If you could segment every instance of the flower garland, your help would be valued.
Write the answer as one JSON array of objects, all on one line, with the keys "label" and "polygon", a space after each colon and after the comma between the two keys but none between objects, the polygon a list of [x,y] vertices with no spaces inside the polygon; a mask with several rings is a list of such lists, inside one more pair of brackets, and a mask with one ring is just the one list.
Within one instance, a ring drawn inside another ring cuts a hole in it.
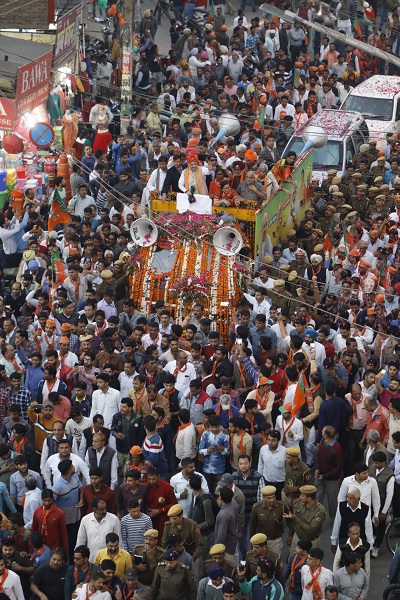
[{"label": "flower garland", "polygon": [[[173,297],[176,296],[184,303],[186,309],[189,309],[191,305],[197,302],[202,302],[209,294],[211,285],[209,272],[205,271],[201,276],[197,277],[186,276],[178,282],[171,286],[170,287],[169,295]],[[189,267],[186,272],[190,272]],[[189,265],[189,259],[188,261],[188,267]]]},{"label": "flower garland", "polygon": [[222,256],[213,249],[213,254],[215,251],[215,257],[213,262],[212,273],[212,277],[211,279],[212,283],[210,295],[210,313],[209,315],[210,319],[214,320],[217,318],[218,306],[217,308],[218,297],[217,299],[218,293],[219,269],[221,257]]}]

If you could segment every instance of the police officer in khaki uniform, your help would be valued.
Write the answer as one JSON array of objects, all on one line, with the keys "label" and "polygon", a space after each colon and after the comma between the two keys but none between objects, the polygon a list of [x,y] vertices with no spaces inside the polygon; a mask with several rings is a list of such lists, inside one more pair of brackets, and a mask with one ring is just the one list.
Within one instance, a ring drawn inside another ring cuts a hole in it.
[{"label": "police officer in khaki uniform", "polygon": [[176,549],[167,549],[163,555],[163,561],[158,563],[152,584],[150,589],[149,600],[196,600],[196,586],[189,568],[178,561],[179,554]]},{"label": "police officer in khaki uniform", "polygon": [[171,507],[167,513],[170,520],[165,523],[161,545],[166,548],[167,544],[167,540],[170,535],[179,534],[182,536],[185,546],[186,551],[191,555],[194,561],[201,556],[204,548],[204,542],[197,523],[191,519],[183,516],[183,508],[179,503]]},{"label": "police officer in khaki uniform", "polygon": [[267,289],[266,291],[268,296],[271,298],[272,304],[278,308],[284,308],[290,312],[291,301],[293,298],[292,294],[286,291],[285,286],[285,281],[282,279],[276,279],[274,283],[273,289]]},{"label": "police officer in khaki uniform", "polygon": [[312,542],[313,547],[319,547],[320,537],[324,521],[326,517],[326,512],[322,504],[316,501],[316,487],[312,485],[308,485],[300,487],[300,498],[293,501],[290,512],[284,515],[290,520],[290,527],[288,539],[288,545],[291,545],[291,551],[294,552],[298,539],[306,539]]},{"label": "police officer in khaki uniform", "polygon": [[226,577],[236,581],[237,577],[237,570],[236,566],[225,557],[226,548],[224,544],[214,544],[210,549],[209,553],[211,558],[207,559],[204,563],[203,568],[203,576],[206,577],[207,573],[209,567],[215,565],[223,567]]},{"label": "police officer in khaki uniform", "polygon": [[283,502],[276,499],[276,488],[273,486],[264,486],[261,490],[263,500],[254,504],[251,513],[249,527],[249,534],[252,540],[258,532],[266,535],[268,548],[278,556],[282,553],[283,547],[282,538],[284,531],[284,522],[283,515],[286,511]]},{"label": "police officer in khaki uniform", "polygon": [[279,555],[269,549],[267,543],[267,536],[262,533],[257,533],[249,539],[252,545],[252,550],[247,553],[246,558],[245,570],[246,572],[246,579],[249,580],[256,575],[256,572],[260,559],[266,558],[274,564],[275,570],[275,577],[284,587],[283,568],[281,559]]},{"label": "police officer in khaki uniform", "polygon": [[360,183],[357,187],[357,194],[350,197],[350,202],[354,210],[356,210],[360,214],[362,218],[365,216],[367,208],[367,191],[368,187],[365,183]]},{"label": "police officer in khaki uniform", "polygon": [[320,230],[322,230],[324,235],[331,230],[333,231],[336,223],[334,217],[336,211],[336,207],[330,204],[325,205],[324,216],[319,222],[319,226]]},{"label": "police officer in khaki uniform", "polygon": [[312,474],[310,468],[306,464],[301,461],[300,456],[301,452],[299,448],[294,447],[286,448],[286,475],[285,484],[282,495],[283,500],[287,506],[290,506],[291,501],[300,497],[300,487],[301,487],[310,483],[312,478]]},{"label": "police officer in khaki uniform", "polygon": [[[143,585],[150,586],[153,580],[157,565],[161,558],[164,552],[164,549],[157,545],[159,534],[156,529],[149,529],[144,534],[144,544],[136,545],[133,551],[132,558],[134,566],[138,572],[138,581]],[[143,557],[141,563],[139,558],[139,557]]]}]

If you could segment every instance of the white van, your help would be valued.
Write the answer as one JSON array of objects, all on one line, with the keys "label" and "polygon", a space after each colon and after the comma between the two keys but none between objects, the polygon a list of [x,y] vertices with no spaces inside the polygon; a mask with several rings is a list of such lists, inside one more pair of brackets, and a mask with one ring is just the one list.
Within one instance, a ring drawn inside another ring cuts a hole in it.
[{"label": "white van", "polygon": [[327,135],[328,141],[324,147],[313,151],[313,177],[322,180],[326,179],[328,169],[337,168],[339,177],[345,172],[346,166],[359,151],[362,144],[367,143],[369,136],[368,128],[362,115],[356,112],[333,110],[324,110],[312,117],[297,131],[292,136],[284,150],[283,157],[290,151],[294,151],[299,156],[304,146],[302,135],[305,128],[311,125],[322,127]]},{"label": "white van", "polygon": [[400,120],[400,77],[396,76],[374,75],[358,85],[351,90],[340,107],[340,110],[353,111],[359,112],[365,119],[368,127],[370,138],[385,140],[388,133],[395,132],[396,128],[391,129],[391,125]]}]

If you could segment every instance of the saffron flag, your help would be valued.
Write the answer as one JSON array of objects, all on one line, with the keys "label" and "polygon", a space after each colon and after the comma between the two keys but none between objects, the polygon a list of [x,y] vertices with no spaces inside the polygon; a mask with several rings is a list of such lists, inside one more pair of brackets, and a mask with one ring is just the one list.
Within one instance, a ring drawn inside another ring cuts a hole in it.
[{"label": "saffron flag", "polygon": [[301,374],[297,383],[293,399],[292,406],[292,416],[295,416],[300,413],[302,406],[306,403],[306,398],[304,380],[304,376],[305,375]]},{"label": "saffron flag", "polygon": [[331,251],[333,247],[329,234],[327,233],[325,236],[323,246],[325,251]]},{"label": "saffron flag", "polygon": [[65,203],[58,190],[56,188],[52,195],[50,205],[50,213],[48,221],[48,231],[53,231],[58,224],[65,224],[69,223],[70,219],[69,215],[66,209]]},{"label": "saffron flag", "polygon": [[61,286],[67,277],[64,263],[61,258],[61,253],[58,251],[51,251],[51,264],[54,274],[54,283],[58,283]]},{"label": "saffron flag", "polygon": [[354,240],[351,234],[348,230],[344,222],[342,222],[342,232],[344,240],[345,245],[351,249],[354,247]]}]

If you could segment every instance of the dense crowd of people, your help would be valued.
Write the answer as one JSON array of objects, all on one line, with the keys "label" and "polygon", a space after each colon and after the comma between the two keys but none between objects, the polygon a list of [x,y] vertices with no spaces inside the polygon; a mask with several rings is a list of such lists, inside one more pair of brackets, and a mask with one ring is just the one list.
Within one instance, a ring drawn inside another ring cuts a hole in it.
[{"label": "dense crowd of people", "polygon": [[[230,336],[224,336],[203,305],[195,302],[181,321],[161,299],[144,315],[132,299],[128,263],[131,224],[156,199],[174,201],[178,192],[211,196],[214,206],[263,208],[292,176],[297,154],[281,155],[292,134],[318,112],[338,107],[350,89],[373,74],[397,75],[392,63],[267,15],[247,20],[243,2],[231,25],[232,3],[214,3],[215,13],[200,31],[192,0],[184,4],[174,0],[170,52],[162,59],[155,41],[160,19],[166,19],[168,7],[164,1],[144,13],[137,48],[130,126],[121,132],[119,96],[121,49],[117,33],[97,68],[86,55],[87,87],[73,103],[81,108],[78,136],[71,140],[71,200],[66,201],[65,178],[59,174],[49,199],[26,189],[22,212],[9,206],[0,217],[2,288],[0,299],[0,600],[56,599],[101,600],[234,600],[247,593],[258,600],[335,600],[366,600],[388,519],[400,517],[400,428],[399,245],[400,193],[399,140],[392,134],[381,151],[373,137],[354,155],[340,178],[335,167],[324,180],[313,180],[310,203],[302,220],[292,210],[293,228],[278,246],[265,236],[256,264],[243,254],[245,291],[231,311]],[[336,9],[302,2],[296,8],[301,17],[329,24],[389,53],[398,51],[398,9],[385,3],[376,22],[368,21],[359,5],[343,0]],[[231,114],[239,119],[240,131],[216,141],[219,119]],[[400,556],[397,552],[388,578],[400,583]],[[321,549],[321,536],[330,537],[332,557]]]}]

